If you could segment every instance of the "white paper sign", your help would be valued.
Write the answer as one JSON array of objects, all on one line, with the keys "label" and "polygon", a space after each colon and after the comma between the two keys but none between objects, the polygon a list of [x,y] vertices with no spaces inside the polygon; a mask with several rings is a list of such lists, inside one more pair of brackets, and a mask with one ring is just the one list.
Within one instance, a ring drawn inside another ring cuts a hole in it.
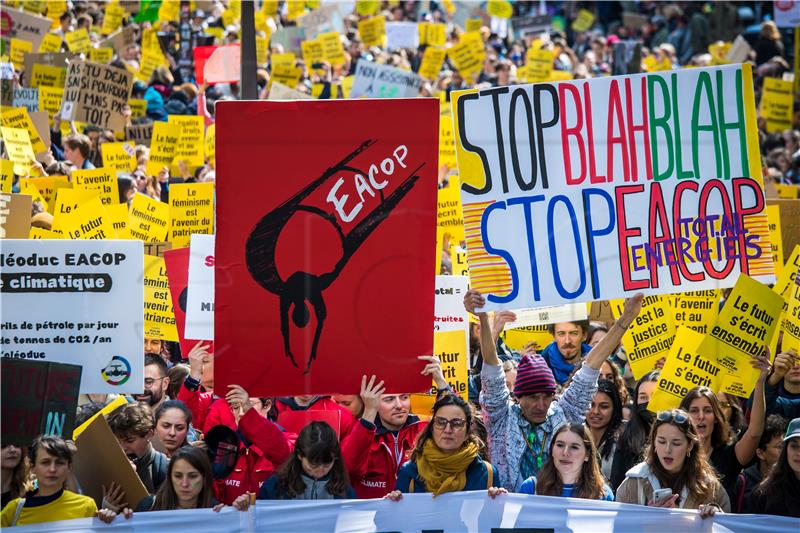
[{"label": "white paper sign", "polygon": [[143,392],[144,328],[143,248],[141,241],[119,240],[0,240],[0,308],[2,312],[1,349],[2,356],[81,365],[83,369],[80,393],[139,393]]},{"label": "white paper sign", "polygon": [[417,23],[413,22],[386,22],[385,27],[387,42],[387,48],[391,50],[403,48],[417,48],[419,45],[419,32]]},{"label": "white paper sign", "polygon": [[514,311],[516,315],[517,319],[513,322],[506,324],[505,328],[510,329],[564,322],[573,322],[579,320],[586,320],[588,317],[588,312],[587,305],[583,303],[567,304],[559,306],[554,306],[538,308],[523,309]]},{"label": "white paper sign", "polygon": [[194,340],[214,340],[214,289],[215,285],[214,274],[214,251],[215,235],[191,235],[188,283],[185,330],[184,338]]},{"label": "white paper sign", "polygon": [[402,70],[391,66],[380,65],[361,59],[357,61],[355,77],[350,95],[351,98],[367,97],[372,98],[394,98],[417,97],[423,79],[415,73]]},{"label": "white paper sign", "polygon": [[796,0],[780,0],[776,1],[773,1],[775,23],[780,28],[793,28],[800,25],[800,1]]},{"label": "white paper sign", "polygon": [[434,331],[458,331],[467,329],[469,323],[468,314],[463,303],[463,299],[468,289],[469,279],[465,276],[436,276],[434,307]]}]

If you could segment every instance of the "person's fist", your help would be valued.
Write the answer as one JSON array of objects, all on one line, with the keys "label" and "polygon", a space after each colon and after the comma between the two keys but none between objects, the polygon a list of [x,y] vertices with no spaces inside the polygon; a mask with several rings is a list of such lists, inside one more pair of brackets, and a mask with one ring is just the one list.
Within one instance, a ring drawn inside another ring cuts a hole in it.
[{"label": "person's fist", "polygon": [[485,312],[477,312],[476,309],[484,307],[486,303],[485,299],[480,292],[474,289],[469,289],[464,297],[464,305],[467,311],[478,316],[485,315]]}]

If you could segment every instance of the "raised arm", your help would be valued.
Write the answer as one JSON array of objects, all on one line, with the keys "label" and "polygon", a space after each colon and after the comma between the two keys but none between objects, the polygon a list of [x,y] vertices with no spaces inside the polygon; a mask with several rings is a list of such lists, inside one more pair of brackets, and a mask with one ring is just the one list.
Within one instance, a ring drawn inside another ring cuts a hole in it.
[{"label": "raised arm", "polygon": [[500,364],[496,351],[495,341],[492,334],[492,328],[486,312],[476,312],[474,309],[485,306],[485,298],[477,290],[471,289],[464,295],[464,305],[468,312],[475,314],[479,318],[481,332],[480,337],[481,353],[484,363],[496,366]]},{"label": "raised arm", "polygon": [[603,364],[619,345],[623,335],[628,328],[640,313],[642,307],[643,297],[643,293],[637,293],[625,302],[624,309],[621,316],[617,319],[607,335],[604,337],[590,350],[585,359],[585,364],[594,369],[599,370]]},{"label": "raised arm", "polygon": [[752,366],[760,370],[760,373],[753,394],[752,408],[748,427],[746,431],[735,445],[735,453],[740,465],[746,465],[753,459],[764,429],[766,413],[765,384],[770,370],[769,353],[769,348],[767,347],[766,355],[759,356],[751,359]]}]

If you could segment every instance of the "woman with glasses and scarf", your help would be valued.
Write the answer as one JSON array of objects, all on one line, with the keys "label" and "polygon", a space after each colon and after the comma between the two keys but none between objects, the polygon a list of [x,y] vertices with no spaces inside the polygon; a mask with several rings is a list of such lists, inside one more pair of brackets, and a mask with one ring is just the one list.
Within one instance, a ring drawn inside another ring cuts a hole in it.
[{"label": "woman with glasses and scarf", "polygon": [[506,493],[506,489],[494,487],[496,473],[494,467],[480,457],[482,444],[474,432],[472,414],[468,404],[461,398],[452,394],[445,394],[433,405],[433,416],[431,421],[419,436],[409,461],[402,466],[399,471],[395,490],[388,494],[386,498],[397,501],[402,498],[402,493],[431,493],[436,496],[450,492],[488,489],[490,497],[494,498],[497,494]]},{"label": "woman with glasses and scarf", "polygon": [[659,412],[653,425],[644,461],[630,469],[616,493],[616,502],[667,508],[699,509],[701,518],[708,518],[718,512],[730,512],[730,501],[715,472],[702,451],[700,441],[687,412],[680,409]]}]

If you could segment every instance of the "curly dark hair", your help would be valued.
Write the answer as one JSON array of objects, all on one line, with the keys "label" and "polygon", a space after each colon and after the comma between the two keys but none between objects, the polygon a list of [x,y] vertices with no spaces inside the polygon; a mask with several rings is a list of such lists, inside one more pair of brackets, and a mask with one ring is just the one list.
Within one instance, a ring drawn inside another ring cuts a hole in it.
[{"label": "curly dark hair", "polygon": [[153,414],[149,406],[139,403],[129,403],[113,411],[108,417],[108,423],[115,436],[122,437],[130,435],[134,435],[142,437],[154,428],[154,421]]}]

